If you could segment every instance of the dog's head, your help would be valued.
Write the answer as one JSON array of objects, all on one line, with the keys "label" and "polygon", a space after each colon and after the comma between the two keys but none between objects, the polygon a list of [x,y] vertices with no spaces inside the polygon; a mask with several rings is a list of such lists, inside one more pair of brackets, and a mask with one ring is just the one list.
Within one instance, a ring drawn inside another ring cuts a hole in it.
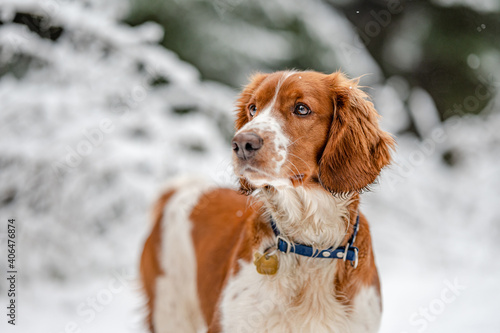
[{"label": "dog's head", "polygon": [[390,150],[394,144],[392,137],[378,127],[378,114],[364,92],[357,87],[357,81],[347,79],[341,72],[327,75],[316,72],[301,72],[288,71],[254,75],[241,94],[237,104],[236,133],[232,142],[235,171],[240,178],[242,192],[249,193],[256,188],[267,186],[310,186],[319,184],[327,190],[333,193],[345,194],[362,190],[375,181],[382,168],[390,163]]}]

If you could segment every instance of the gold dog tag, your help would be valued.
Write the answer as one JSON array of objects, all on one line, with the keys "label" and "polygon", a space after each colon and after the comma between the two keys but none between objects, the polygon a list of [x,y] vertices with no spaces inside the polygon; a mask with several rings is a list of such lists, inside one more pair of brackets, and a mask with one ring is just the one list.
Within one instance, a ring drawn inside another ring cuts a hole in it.
[{"label": "gold dog tag", "polygon": [[270,255],[268,254],[261,254],[257,252],[254,256],[254,264],[256,267],[257,272],[264,275],[273,275],[277,273],[279,266],[279,260],[277,254]]}]

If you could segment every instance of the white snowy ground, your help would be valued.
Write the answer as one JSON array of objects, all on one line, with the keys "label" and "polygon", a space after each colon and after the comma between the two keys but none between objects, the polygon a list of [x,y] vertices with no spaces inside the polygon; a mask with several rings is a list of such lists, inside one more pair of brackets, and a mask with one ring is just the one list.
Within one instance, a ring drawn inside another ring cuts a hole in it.
[{"label": "white snowy ground", "polygon": [[[59,2],[57,7],[43,7],[47,2],[23,0],[5,0],[2,15],[8,16],[8,9],[50,10],[52,19],[65,27],[67,33],[56,43],[41,39],[18,25],[6,24],[0,27],[1,61],[8,61],[19,53],[30,54],[38,61],[20,80],[7,75],[0,79],[0,219],[0,270],[5,272],[5,219],[15,217],[18,222],[18,317],[16,327],[8,326],[2,309],[0,332],[141,332],[142,300],[136,283],[138,258],[149,224],[149,208],[164,183],[170,178],[181,173],[205,174],[221,185],[234,184],[230,163],[230,149],[227,139],[230,135],[232,105],[236,92],[215,83],[200,81],[197,70],[153,43],[161,37],[161,30],[154,25],[131,28],[116,23],[116,12],[101,4],[100,11],[81,6],[76,2]],[[384,314],[381,332],[500,332],[500,320],[497,315],[500,274],[499,248],[500,222],[500,117],[498,112],[471,119],[453,119],[441,127],[431,126],[423,143],[410,136],[399,137],[395,164],[385,171],[374,191],[363,195],[362,208],[371,223],[376,256],[383,286]],[[393,88],[389,85],[375,87],[375,101],[384,119],[383,126],[393,132],[404,125],[405,117]],[[457,163],[452,169],[441,160],[441,153],[451,149],[455,152]],[[3,277],[0,283],[0,308],[5,310],[7,286]],[[153,86],[148,82],[159,77],[167,78],[168,84]],[[491,109],[498,110],[498,99]]]}]

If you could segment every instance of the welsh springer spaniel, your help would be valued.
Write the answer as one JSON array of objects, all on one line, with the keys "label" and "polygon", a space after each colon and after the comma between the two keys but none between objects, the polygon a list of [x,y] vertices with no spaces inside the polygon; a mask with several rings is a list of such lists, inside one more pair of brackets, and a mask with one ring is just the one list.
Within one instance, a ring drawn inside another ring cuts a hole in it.
[{"label": "welsh springer spaniel", "polygon": [[311,71],[287,71],[254,75],[237,102],[236,133],[232,142],[235,171],[240,180],[240,193],[232,189],[218,188],[201,180],[183,180],[172,184],[158,201],[154,210],[154,226],[144,246],[140,270],[147,298],[149,328],[156,333],[169,332],[227,332],[288,332],[377,332],[381,316],[381,299],[378,273],[375,265],[368,222],[358,209],[360,192],[374,182],[383,167],[389,164],[393,138],[378,127],[378,114],[364,92],[357,87],[357,81],[347,79],[341,72],[327,75]]}]

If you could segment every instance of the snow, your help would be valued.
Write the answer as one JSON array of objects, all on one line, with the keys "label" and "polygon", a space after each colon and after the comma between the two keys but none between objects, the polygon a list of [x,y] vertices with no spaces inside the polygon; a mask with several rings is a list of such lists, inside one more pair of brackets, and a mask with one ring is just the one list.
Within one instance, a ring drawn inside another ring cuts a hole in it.
[{"label": "snow", "polygon": [[433,0],[434,3],[445,6],[449,7],[456,6],[464,6],[480,12],[484,12],[499,11],[500,7],[498,2],[494,0]]},{"label": "snow", "polygon": [[[475,331],[480,328],[486,332],[497,332],[500,324],[495,316],[496,282],[500,276],[500,264],[497,257],[500,213],[496,206],[500,197],[498,165],[500,135],[495,130],[500,124],[500,117],[496,113],[473,122],[465,119],[446,123],[433,149],[430,139],[424,145],[409,136],[398,137],[398,152],[395,165],[385,172],[375,193],[370,193],[364,197],[363,210],[370,219],[384,294],[385,313],[382,332],[420,332],[423,326],[410,324],[412,313],[419,312],[421,307],[429,307],[437,302],[446,286],[443,281],[453,281],[457,279],[465,288],[456,299],[445,307],[433,321],[428,321],[427,332]],[[439,157],[439,152],[450,148],[457,149],[460,157],[456,167],[451,169]],[[414,156],[423,156],[421,161]]]},{"label": "snow", "polygon": [[[82,2],[6,0],[0,5],[3,20],[17,9],[43,13],[50,9],[51,21],[64,27],[65,32],[57,42],[42,39],[22,26],[8,23],[0,26],[0,64],[12,62],[22,53],[35,58],[27,72],[19,77],[9,74],[0,78],[0,216],[4,219],[15,217],[18,224],[18,256],[19,270],[18,325],[14,328],[6,323],[4,315],[0,323],[1,332],[142,332],[143,302],[137,281],[139,253],[149,227],[150,207],[167,180],[180,174],[205,174],[222,186],[234,185],[229,140],[232,130],[232,110],[237,91],[215,82],[201,81],[197,68],[180,60],[175,53],[154,44],[162,35],[161,27],[151,23],[133,28],[117,22],[124,6],[118,1],[91,1],[87,7]],[[384,172],[373,192],[363,195],[362,210],[369,219],[383,288],[384,314],[381,332],[458,332],[468,331],[499,332],[500,324],[496,314],[500,268],[498,238],[500,234],[500,172],[500,117],[498,96],[480,117],[452,118],[440,126],[431,115],[421,120],[427,136],[421,141],[409,134],[399,136],[394,165]],[[381,124],[393,133],[405,128],[408,121],[400,96],[401,83],[395,78],[372,89],[376,106],[384,117]],[[267,35],[270,44],[285,45],[286,35]],[[6,235],[3,226],[0,232],[0,257],[5,259]],[[333,13],[332,26],[348,31],[345,22]],[[368,72],[379,73],[373,62],[359,60]],[[0,284],[0,304],[6,305],[6,283]],[[273,49],[269,57],[281,58],[286,47]],[[453,167],[446,164],[441,155],[452,151]],[[275,11],[269,10],[275,19],[283,6],[278,3]],[[321,5],[315,2],[303,15],[313,15],[312,7]],[[465,287],[450,292],[450,283]],[[164,79],[165,84],[151,85],[160,78]],[[0,269],[5,272],[5,262],[2,258]],[[262,40],[264,31],[254,31]],[[299,8],[290,6],[289,10],[297,12]],[[332,53],[340,52],[332,46]]]}]

